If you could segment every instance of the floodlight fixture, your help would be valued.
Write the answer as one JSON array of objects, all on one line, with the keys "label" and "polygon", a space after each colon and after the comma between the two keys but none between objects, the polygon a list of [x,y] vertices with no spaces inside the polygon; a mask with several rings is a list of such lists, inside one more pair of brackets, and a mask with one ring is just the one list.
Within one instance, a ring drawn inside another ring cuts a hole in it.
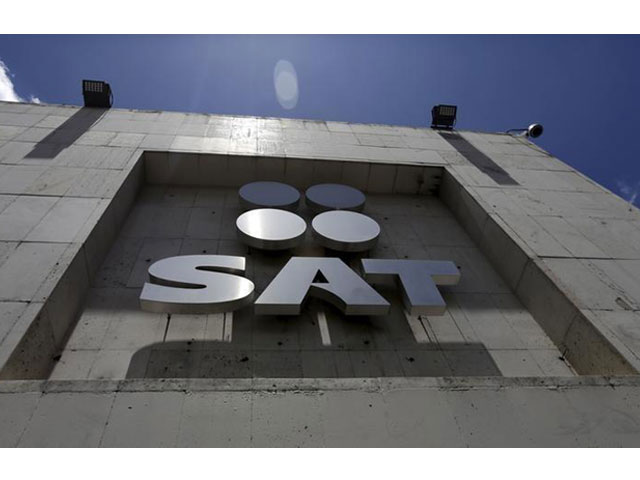
[{"label": "floodlight fixture", "polygon": [[451,130],[455,124],[456,120],[457,110],[457,106],[453,105],[437,105],[432,108],[432,123],[431,128],[438,129],[442,129]]},{"label": "floodlight fixture", "polygon": [[111,108],[113,101],[113,96],[110,85],[104,81],[88,80],[83,80],[82,84],[83,86],[84,107]]},{"label": "floodlight fixture", "polygon": [[530,125],[530,126],[526,128],[514,129],[507,130],[506,134],[507,133],[512,134],[519,136],[524,136],[532,138],[536,138],[542,135],[544,129],[542,125],[538,123],[535,123]]}]

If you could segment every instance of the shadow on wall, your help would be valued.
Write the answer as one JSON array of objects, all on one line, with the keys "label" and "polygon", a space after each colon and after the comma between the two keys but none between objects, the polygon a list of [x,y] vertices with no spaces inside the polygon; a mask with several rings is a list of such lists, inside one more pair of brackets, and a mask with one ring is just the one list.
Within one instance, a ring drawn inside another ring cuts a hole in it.
[{"label": "shadow on wall", "polygon": [[[140,349],[132,357],[126,378],[342,378],[397,377],[484,376],[501,376],[501,372],[482,343],[458,341],[454,343],[435,342],[423,343],[418,341],[404,315],[400,295],[392,288],[380,288],[380,292],[393,304],[388,316],[345,316],[333,306],[313,298],[308,299],[299,317],[255,315],[249,307],[233,312],[231,334],[224,342],[219,332],[213,337],[184,340],[176,336],[189,317],[171,316],[167,332],[175,332],[163,342],[155,343]],[[326,315],[326,344],[322,337],[317,313],[321,309]],[[171,329],[171,322],[175,322],[176,330]]]},{"label": "shadow on wall", "polygon": [[459,134],[455,132],[439,132],[440,136],[444,139],[472,164],[495,181],[498,185],[519,185],[519,183],[514,179],[501,167],[485,154],[479,150]]},{"label": "shadow on wall", "polygon": [[440,344],[440,349],[428,348],[397,350],[356,349],[290,350],[284,348],[279,350],[235,349],[228,343],[213,341],[174,341],[150,345],[134,353],[125,378],[332,378],[458,376],[502,376],[490,355],[482,344]]},{"label": "shadow on wall", "polygon": [[61,152],[72,144],[98,121],[107,110],[107,109],[83,107],[39,142],[26,156],[26,158],[54,159]]}]

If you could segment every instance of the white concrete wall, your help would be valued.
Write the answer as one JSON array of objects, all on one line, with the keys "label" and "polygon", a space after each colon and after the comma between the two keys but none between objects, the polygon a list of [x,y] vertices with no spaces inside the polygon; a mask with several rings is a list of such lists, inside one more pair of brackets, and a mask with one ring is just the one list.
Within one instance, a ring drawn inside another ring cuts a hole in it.
[{"label": "white concrete wall", "polygon": [[640,447],[640,419],[638,382],[629,378],[593,379],[578,380],[477,379],[453,385],[441,379],[396,379],[283,381],[275,379],[236,381],[165,381],[5,383],[0,394],[0,447],[11,447],[324,447]]},{"label": "white concrete wall", "polygon": [[[25,367],[19,356],[7,362],[37,318],[38,353],[46,360],[58,352],[74,320],[47,313],[51,291],[82,249],[88,278],[95,274],[141,182],[142,152],[146,151],[146,182],[185,185],[207,183],[214,172],[223,184],[236,185],[257,178],[281,178],[301,186],[328,178],[349,182],[372,192],[426,193],[439,187],[438,168],[446,169],[441,196],[501,275],[574,366],[583,373],[631,373],[638,365],[636,329],[638,305],[636,261],[640,221],[637,210],[525,140],[504,135],[463,132],[453,140],[429,129],[328,122],[217,116],[165,112],[105,111],[68,107],[3,103],[0,115],[0,155],[1,235],[0,300],[7,304],[0,355],[6,377],[43,376],[46,365]],[[71,288],[78,298],[63,303],[76,305],[82,301],[83,289]],[[224,176],[218,174],[217,162],[225,162]],[[75,305],[66,315],[78,312]]]},{"label": "white concrete wall", "polygon": [[[213,158],[222,159],[229,168],[227,180],[240,183],[248,172],[257,177],[286,175],[303,185],[321,178],[340,178],[372,192],[426,193],[439,189],[437,193],[507,286],[579,373],[635,375],[640,365],[640,211],[526,140],[505,135],[470,132],[444,137],[429,129],[330,122],[119,110],[104,111],[61,106],[0,103],[0,361],[2,378],[46,378],[72,332],[91,280],[95,278],[142,184],[198,184]],[[607,406],[609,400],[591,388],[572,390],[586,410],[570,409],[566,415],[572,422]],[[472,394],[457,393],[445,396],[444,402],[453,405],[458,394],[464,400],[460,407],[471,422],[479,421],[501,394],[477,411],[470,407]],[[526,427],[528,442],[556,439],[554,425],[542,425],[540,431],[532,420]],[[93,397],[100,403],[103,394],[82,392],[73,398],[89,409],[85,425],[91,425]],[[515,385],[513,390],[524,399],[545,405],[547,395]],[[22,399],[25,408],[48,408],[40,393],[29,393]],[[588,444],[601,426],[589,423],[586,433],[575,434],[579,444]],[[632,429],[622,431],[622,437],[601,437],[633,445],[637,433]],[[627,424],[637,425],[638,414],[626,403],[619,408],[628,415]],[[309,160],[324,162],[316,170],[305,168]],[[345,395],[349,403],[362,394],[356,390]],[[146,168],[153,159],[168,168]],[[633,399],[637,388],[633,383],[626,391]],[[180,397],[168,392],[162,402]],[[480,426],[479,432],[491,432],[491,425]],[[616,426],[618,419],[601,417]],[[503,431],[514,432],[505,422]],[[438,168],[446,171],[439,179]]]}]

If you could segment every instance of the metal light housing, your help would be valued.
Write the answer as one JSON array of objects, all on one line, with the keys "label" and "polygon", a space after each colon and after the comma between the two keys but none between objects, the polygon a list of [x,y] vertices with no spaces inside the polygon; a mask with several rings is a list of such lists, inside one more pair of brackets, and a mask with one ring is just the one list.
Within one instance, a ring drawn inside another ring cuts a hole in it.
[{"label": "metal light housing", "polygon": [[88,80],[83,80],[82,85],[83,89],[84,105],[85,107],[106,108],[110,108],[112,105],[113,97],[110,85],[104,81]]},{"label": "metal light housing", "polygon": [[453,105],[437,105],[432,108],[432,123],[431,128],[438,129],[452,129],[455,124],[456,120],[457,110],[457,106]]}]

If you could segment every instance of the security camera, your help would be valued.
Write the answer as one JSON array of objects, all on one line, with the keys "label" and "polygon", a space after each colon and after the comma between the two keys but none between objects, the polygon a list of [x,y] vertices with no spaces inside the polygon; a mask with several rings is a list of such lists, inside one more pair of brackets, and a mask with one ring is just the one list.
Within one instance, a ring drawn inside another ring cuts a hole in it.
[{"label": "security camera", "polygon": [[527,129],[527,136],[532,138],[536,138],[542,135],[544,129],[542,125],[537,123],[535,123],[530,125]]},{"label": "security camera", "polygon": [[544,129],[542,125],[537,123],[533,123],[527,128],[523,128],[513,129],[507,130],[506,133],[511,135],[520,137],[525,136],[531,138],[536,138],[542,135]]}]

